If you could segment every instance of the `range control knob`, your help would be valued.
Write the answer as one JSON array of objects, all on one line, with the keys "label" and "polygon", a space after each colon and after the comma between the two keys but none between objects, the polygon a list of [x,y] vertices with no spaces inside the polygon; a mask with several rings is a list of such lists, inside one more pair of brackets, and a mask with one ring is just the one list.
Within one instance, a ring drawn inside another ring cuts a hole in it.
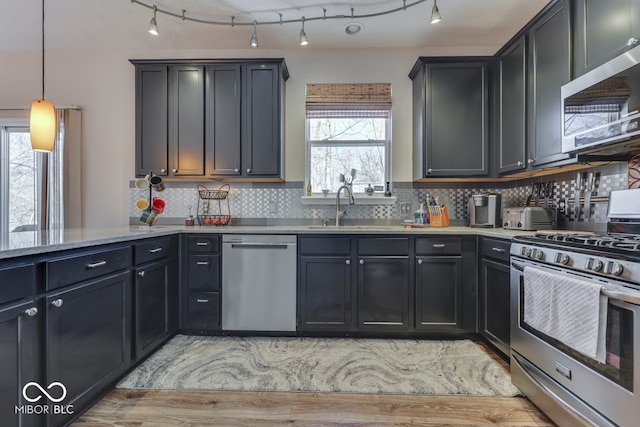
[{"label": "range control knob", "polygon": [[606,266],[606,272],[607,272],[616,276],[620,276],[623,273],[624,269],[623,265],[619,263],[615,262],[608,262]]},{"label": "range control knob", "polygon": [[528,258],[529,257],[530,257],[532,252],[531,248],[527,247],[523,247],[521,251],[521,255]]},{"label": "range control knob", "polygon": [[587,269],[597,272],[601,272],[604,266],[604,265],[602,261],[598,259],[589,259],[587,263]]},{"label": "range control knob", "polygon": [[562,253],[560,252],[556,254],[555,258],[555,262],[563,265],[567,265],[568,264],[570,260],[569,256],[565,253]]},{"label": "range control knob", "polygon": [[534,258],[538,260],[543,260],[544,258],[544,253],[542,250],[538,249],[534,249],[533,252],[533,258]]}]

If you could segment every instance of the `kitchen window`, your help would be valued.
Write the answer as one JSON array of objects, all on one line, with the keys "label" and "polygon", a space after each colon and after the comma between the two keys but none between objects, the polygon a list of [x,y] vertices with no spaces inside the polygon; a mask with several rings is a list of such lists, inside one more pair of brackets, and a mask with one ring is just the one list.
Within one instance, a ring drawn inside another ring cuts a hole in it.
[{"label": "kitchen window", "polygon": [[350,177],[352,168],[357,171],[353,184],[354,193],[363,193],[369,185],[382,193],[390,179],[391,149],[391,107],[390,84],[316,84],[307,86],[306,107],[306,126],[307,156],[305,185],[310,182],[313,196],[319,194],[325,189],[335,193],[341,185],[340,174]]}]

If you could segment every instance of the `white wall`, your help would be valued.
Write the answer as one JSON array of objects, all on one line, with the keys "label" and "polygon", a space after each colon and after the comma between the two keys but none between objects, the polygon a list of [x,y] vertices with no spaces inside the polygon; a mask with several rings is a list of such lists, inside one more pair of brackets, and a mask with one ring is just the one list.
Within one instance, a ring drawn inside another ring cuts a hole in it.
[{"label": "white wall", "polygon": [[[47,54],[46,71],[46,98],[57,105],[79,105],[83,111],[83,203],[83,224],[87,227],[119,226],[128,224],[128,185],[134,174],[134,69],[128,59],[196,58],[285,57],[291,76],[286,85],[285,176],[286,181],[304,181],[304,87],[309,83],[391,82],[392,86],[393,107],[392,126],[393,161],[392,170],[394,181],[411,181],[411,81],[407,76],[418,56],[471,55],[490,55],[495,48],[472,51],[468,49],[428,50],[395,49],[349,50],[314,50],[301,48],[287,51],[262,49],[205,51],[108,51],[56,52]],[[32,100],[40,97],[40,53],[0,53],[0,107],[29,106]]]}]

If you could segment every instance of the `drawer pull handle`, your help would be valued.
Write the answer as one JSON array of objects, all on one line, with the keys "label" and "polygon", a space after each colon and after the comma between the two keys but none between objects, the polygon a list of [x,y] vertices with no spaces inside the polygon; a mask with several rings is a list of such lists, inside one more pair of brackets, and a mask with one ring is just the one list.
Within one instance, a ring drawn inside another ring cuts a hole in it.
[{"label": "drawer pull handle", "polygon": [[32,307],[25,310],[25,314],[29,316],[29,317],[33,317],[34,316],[38,313],[38,309],[36,307]]},{"label": "drawer pull handle", "polygon": [[503,250],[505,249],[494,247],[490,249],[492,249],[495,253],[496,252],[500,254],[502,254],[506,251]]},{"label": "drawer pull handle", "polygon": [[197,241],[196,246],[208,246],[208,242],[198,242]]},{"label": "drawer pull handle", "polygon": [[197,299],[197,301],[196,299],[197,303],[208,303],[209,301],[209,299]]},{"label": "drawer pull handle", "polygon": [[437,249],[441,249],[446,247],[446,244],[433,244],[432,247]]},{"label": "drawer pull handle", "polygon": [[89,269],[93,269],[105,266],[106,264],[107,266],[107,261],[103,260],[98,262],[87,264],[86,268],[87,267]]},{"label": "drawer pull handle", "polygon": [[59,298],[51,302],[52,306],[59,308],[60,307],[63,305],[63,300]]},{"label": "drawer pull handle", "polygon": [[160,248],[156,248],[148,250],[150,251],[148,252],[152,254],[160,252],[163,250],[160,246]]},{"label": "drawer pull handle", "polygon": [[198,265],[207,265],[210,263],[207,261],[199,261],[195,263]]}]

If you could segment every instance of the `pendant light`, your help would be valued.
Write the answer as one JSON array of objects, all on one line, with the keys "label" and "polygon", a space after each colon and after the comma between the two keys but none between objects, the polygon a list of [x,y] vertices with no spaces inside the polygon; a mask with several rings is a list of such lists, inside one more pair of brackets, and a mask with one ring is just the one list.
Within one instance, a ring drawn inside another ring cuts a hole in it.
[{"label": "pendant light", "polygon": [[42,99],[37,99],[33,101],[30,114],[30,137],[33,150],[49,152],[53,151],[55,141],[56,127],[56,120],[54,104],[44,99],[45,89],[44,83],[45,75],[45,58],[44,54],[45,50],[44,25],[45,12],[44,11],[44,0],[42,0]]},{"label": "pendant light", "polygon": [[301,46],[305,46],[309,44],[309,41],[304,30],[304,26],[305,18],[303,15],[302,20],[302,27],[300,33],[300,37],[299,43]]},{"label": "pendant light", "polygon": [[250,40],[250,46],[254,48],[260,47],[259,46],[257,34],[257,28],[256,30],[257,25],[257,21],[254,20],[253,23],[254,30]]},{"label": "pendant light", "polygon": [[155,36],[159,35],[159,32],[156,19],[157,8],[154,4],[153,9],[153,16],[148,27],[148,32],[151,34]]},{"label": "pendant light", "polygon": [[434,4],[432,10],[431,18],[430,23],[433,24],[437,23],[441,21],[441,15],[437,6],[437,0],[434,0]]}]

